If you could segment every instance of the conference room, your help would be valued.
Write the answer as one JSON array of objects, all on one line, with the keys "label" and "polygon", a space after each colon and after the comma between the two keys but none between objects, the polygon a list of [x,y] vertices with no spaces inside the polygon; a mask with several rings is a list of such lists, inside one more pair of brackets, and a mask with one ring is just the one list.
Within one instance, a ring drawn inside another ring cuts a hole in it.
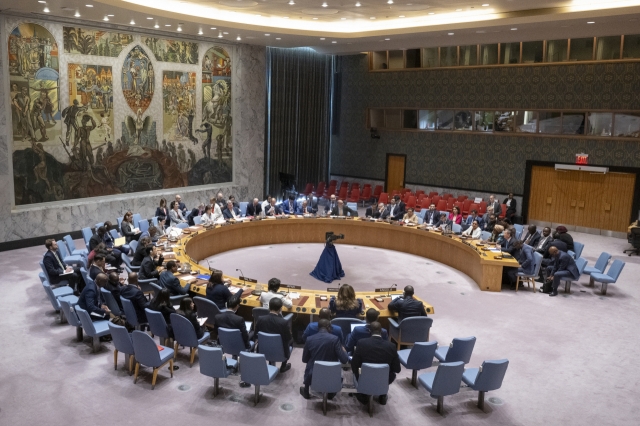
[{"label": "conference room", "polygon": [[640,2],[596,4],[431,3],[238,0],[217,2],[121,0],[80,3],[69,0],[0,1],[0,183],[6,201],[0,209],[0,264],[5,272],[2,305],[5,350],[0,395],[0,424],[64,423],[93,422],[155,423],[223,421],[232,424],[299,422],[484,424],[637,424],[632,407],[640,388],[628,361],[640,357],[632,324],[638,320],[640,227],[640,29]]}]

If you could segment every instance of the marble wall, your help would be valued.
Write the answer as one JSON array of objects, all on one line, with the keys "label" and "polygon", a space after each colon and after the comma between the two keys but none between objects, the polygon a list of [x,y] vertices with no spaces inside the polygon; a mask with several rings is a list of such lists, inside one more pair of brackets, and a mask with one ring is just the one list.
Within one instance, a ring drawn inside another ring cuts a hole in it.
[{"label": "marble wall", "polygon": [[[101,221],[114,220],[128,210],[139,213],[147,219],[153,216],[160,197],[170,200],[179,193],[189,208],[201,201],[205,202],[220,189],[225,195],[233,194],[240,200],[263,196],[263,178],[266,78],[265,47],[237,44],[224,45],[233,53],[235,60],[232,77],[232,99],[234,123],[233,128],[233,181],[229,183],[188,187],[175,189],[132,193],[15,207],[13,203],[13,185],[11,157],[10,114],[7,95],[9,91],[8,66],[5,62],[7,45],[6,36],[18,22],[27,20],[12,15],[0,14],[0,93],[0,189],[4,202],[0,207],[0,243],[59,233],[76,231]],[[28,20],[48,28],[56,36],[61,30],[61,24],[48,21]],[[200,48],[204,51],[210,47],[203,43]],[[57,42],[62,46],[62,37]]]}]

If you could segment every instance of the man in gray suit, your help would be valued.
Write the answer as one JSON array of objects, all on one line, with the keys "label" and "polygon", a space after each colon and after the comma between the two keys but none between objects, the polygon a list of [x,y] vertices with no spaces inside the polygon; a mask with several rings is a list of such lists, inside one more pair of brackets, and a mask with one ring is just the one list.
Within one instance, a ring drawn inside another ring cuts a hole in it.
[{"label": "man in gray suit", "polygon": [[580,275],[574,260],[568,253],[560,250],[557,247],[553,246],[549,248],[549,254],[555,261],[553,265],[548,267],[547,281],[553,281],[553,286],[552,291],[548,296],[557,296],[558,294],[557,290],[562,279],[570,278],[577,280]]}]

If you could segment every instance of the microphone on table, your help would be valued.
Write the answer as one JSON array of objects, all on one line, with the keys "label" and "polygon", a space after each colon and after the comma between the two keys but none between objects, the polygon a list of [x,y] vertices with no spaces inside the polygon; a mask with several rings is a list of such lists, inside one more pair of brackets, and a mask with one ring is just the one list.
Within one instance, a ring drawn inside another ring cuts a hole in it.
[{"label": "microphone on table", "polygon": [[239,271],[242,275],[243,282],[245,287],[246,287],[246,280],[244,274],[240,268],[236,268],[236,271]]},{"label": "microphone on table", "polygon": [[205,259],[207,263],[210,273],[213,273],[213,269],[211,267],[208,259]]},{"label": "microphone on table", "polygon": [[392,284],[392,286],[388,288],[388,297],[391,297],[390,293],[392,288],[395,287],[397,287],[397,284],[393,283],[395,284]]}]

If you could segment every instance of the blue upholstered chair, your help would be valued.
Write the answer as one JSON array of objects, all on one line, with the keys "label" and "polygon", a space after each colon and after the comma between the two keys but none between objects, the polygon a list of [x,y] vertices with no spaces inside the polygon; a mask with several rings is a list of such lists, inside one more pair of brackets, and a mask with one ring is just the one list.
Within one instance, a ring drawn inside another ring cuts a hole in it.
[{"label": "blue upholstered chair", "polygon": [[83,341],[83,332],[82,325],[79,319],[75,310],[75,306],[70,305],[69,301],[62,299],[64,300],[60,300],[60,305],[66,319],[68,323],[72,326],[76,328],[76,340],[79,342]]},{"label": "blue upholstered chair", "polygon": [[239,205],[240,210],[241,214],[243,217],[246,216],[246,212],[248,204],[248,202],[240,202]]},{"label": "blue upholstered chair", "polygon": [[132,240],[129,244],[130,249],[132,253],[135,253],[137,249],[139,242],[135,240]]},{"label": "blue upholstered chair", "polygon": [[482,231],[481,238],[483,241],[487,240],[491,237],[491,233],[487,231]]},{"label": "blue upholstered chair", "polygon": [[110,334],[110,331],[108,327],[109,321],[106,320],[92,321],[88,312],[76,305],[75,310],[85,333],[92,338],[93,342],[92,347],[94,354],[99,349],[100,343],[100,337],[105,336]]},{"label": "blue upholstered chair", "polygon": [[159,343],[165,346],[169,346],[169,341],[171,337],[168,326],[165,321],[164,316],[160,312],[152,310],[145,308],[145,312],[147,317],[148,322],[150,331],[153,335],[159,337]]},{"label": "blue upholstered chair", "polygon": [[533,274],[529,275],[522,272],[517,272],[516,287],[516,293],[518,290],[520,282],[526,282],[528,287],[532,284],[534,293],[535,293],[536,289],[536,283],[535,279],[538,278],[543,256],[539,252],[534,252],[534,259],[535,265]]},{"label": "blue upholstered chair", "polygon": [[137,383],[140,365],[151,367],[153,368],[152,387],[152,391],[155,387],[158,370],[168,362],[170,366],[169,369],[172,378],[173,374],[174,350],[168,347],[162,346],[162,350],[160,350],[154,340],[148,334],[137,330],[132,332],[132,340],[136,362],[135,368],[134,383]]},{"label": "blue upholstered chair", "polygon": [[131,264],[131,260],[125,253],[121,253],[121,258],[123,261],[125,268],[130,272],[138,272],[140,268],[140,266],[135,266]]},{"label": "blue upholstered chair", "polygon": [[573,249],[574,255],[574,259],[577,259],[581,257],[582,252],[584,248],[584,244],[579,242],[574,241],[574,251]]},{"label": "blue upholstered chair", "polygon": [[170,318],[174,334],[174,350],[177,356],[178,344],[190,348],[190,367],[192,367],[194,360],[196,351],[199,345],[206,341],[210,338],[210,332],[205,332],[202,337],[198,340],[194,327],[188,319],[178,314],[171,313]]},{"label": "blue upholstered chair", "polygon": [[121,229],[121,225],[124,219],[123,217],[118,217],[117,219],[118,229]]},{"label": "blue upholstered chair", "polygon": [[621,272],[625,265],[623,261],[616,259],[611,265],[607,273],[591,273],[591,279],[594,283],[599,281],[602,285],[601,290],[601,294],[605,296],[607,289],[607,285],[611,283],[616,283],[617,280]]},{"label": "blue upholstered chair", "polygon": [[230,373],[229,367],[224,356],[221,348],[216,348],[200,345],[198,348],[200,360],[199,359],[200,373],[202,374],[214,378],[214,388],[213,397],[217,396],[219,392],[219,379],[228,377]]},{"label": "blue upholstered chair", "polygon": [[137,330],[139,330],[147,323],[140,323],[138,319],[137,314],[132,302],[124,297],[120,296],[121,301],[126,318],[127,322]]},{"label": "blue upholstered chair", "polygon": [[[77,249],[75,243],[71,237],[70,235],[66,235],[62,238],[66,243],[69,254],[74,255],[82,255],[87,256],[89,251],[88,247],[83,249]],[[88,241],[87,239],[86,245],[88,246]]]},{"label": "blue upholstered chair", "polygon": [[[44,261],[40,260],[39,264],[43,272],[43,274],[46,280],[50,283],[50,277],[49,277],[43,262]],[[68,287],[69,285],[69,281],[65,279],[62,279],[59,283],[55,285],[55,289],[63,287]]]},{"label": "blue upholstered chair", "polygon": [[513,225],[516,231],[515,235],[515,239],[520,240],[522,233],[524,228],[523,225],[517,224],[515,224]]},{"label": "blue upholstered chair", "polygon": [[80,272],[83,279],[86,285],[94,284],[94,280],[92,279],[88,273],[88,272],[84,267],[80,267]]},{"label": "blue upholstered chair", "polygon": [[462,228],[460,224],[455,223],[453,224],[452,225],[452,231],[457,234],[462,232]]},{"label": "blue upholstered chair", "polygon": [[437,349],[434,356],[442,363],[449,363],[461,361],[465,364],[469,363],[476,341],[476,337],[468,337],[466,338],[454,338],[452,342],[451,346],[442,346]]},{"label": "blue upholstered chair", "polygon": [[46,280],[41,283],[51,304],[55,311],[60,313],[59,318],[61,323],[65,323],[65,313],[61,308],[60,301],[63,300],[67,301],[71,306],[75,306],[77,304],[78,298],[77,296],[73,295],[73,290],[69,287],[60,287],[53,290]]},{"label": "blue upholstered chair", "polygon": [[104,288],[101,288],[100,291],[105,303],[109,308],[109,309],[114,315],[119,316],[123,314],[120,309],[119,305],[118,305],[116,300],[112,293],[108,290]]},{"label": "blue upholstered chair", "polygon": [[114,370],[117,370],[117,366],[118,352],[122,352],[125,356],[125,364],[128,368],[129,375],[131,375],[133,371],[134,351],[131,335],[124,326],[120,326],[110,322],[108,324],[114,347]]},{"label": "blue upholstered chair", "polygon": [[462,376],[462,381],[474,390],[479,392],[478,399],[478,406],[482,411],[484,408],[484,396],[485,392],[496,390],[501,387],[509,362],[506,358],[499,360],[494,360],[484,361],[480,368],[470,368],[465,370]]},{"label": "blue upholstered chair", "polygon": [[205,324],[210,327],[214,327],[215,323],[215,316],[221,313],[224,310],[220,310],[216,304],[210,300],[200,296],[193,297],[193,301],[196,306],[199,317],[207,317]]},{"label": "blue upholstered chair", "polygon": [[133,225],[135,228],[139,228],[139,224],[142,219],[140,214],[139,213],[135,213],[132,217]]},{"label": "blue upholstered chair", "polygon": [[366,325],[366,321],[355,318],[335,318],[331,320],[331,324],[337,326],[341,328],[344,341],[346,342],[348,336],[351,332],[352,328],[352,324],[357,324]]},{"label": "blue upholstered chair", "polygon": [[371,418],[372,416],[372,397],[375,395],[385,395],[388,393],[389,385],[389,364],[384,364],[362,363],[361,370],[359,378],[354,380],[357,392],[368,396],[368,411]]},{"label": "blue upholstered chair", "polygon": [[98,228],[102,226],[104,226],[104,222],[99,222],[97,223],[96,223],[94,228],[96,233],[97,233]]},{"label": "blue upholstered chair", "polygon": [[158,218],[159,217],[155,216],[151,218],[153,226],[158,226]]},{"label": "blue upholstered chair", "polygon": [[111,236],[114,240],[121,237],[119,233],[116,229],[110,229],[109,232]]},{"label": "blue upholstered chair", "polygon": [[77,255],[70,255],[68,251],[65,242],[62,240],[57,241],[59,250],[65,264],[81,266],[87,267],[87,262],[84,256],[79,254]]},{"label": "blue upholstered chair", "polygon": [[429,368],[433,365],[433,361],[437,347],[437,341],[431,342],[416,342],[412,348],[398,351],[399,361],[406,368],[412,370],[411,384],[415,387],[417,387],[417,374],[419,370]]},{"label": "blue upholstered chair", "polygon": [[[86,228],[82,228],[82,233],[86,248],[88,253],[90,250],[89,244],[90,240],[94,233],[93,232],[90,227],[84,227]],[[70,247],[70,251],[74,254],[72,249]]]},{"label": "blue upholstered chair", "polygon": [[346,205],[348,207],[353,210],[353,211],[357,213],[358,211],[358,207],[356,202],[347,202]]},{"label": "blue upholstered chair", "polygon": [[575,281],[575,282],[579,281],[580,275],[582,274],[587,263],[587,260],[583,258],[579,258],[575,261],[579,274],[578,279],[573,280],[570,276],[560,281],[565,283],[565,293],[570,293],[571,284]]},{"label": "blue upholstered chair", "polygon": [[443,415],[443,400],[444,396],[452,395],[459,392],[461,382],[464,371],[464,364],[461,360],[456,362],[444,363],[440,364],[435,372],[430,372],[419,375],[418,380],[425,389],[430,392],[431,397],[437,398],[437,412]]},{"label": "blue upholstered chair", "polygon": [[182,222],[184,223],[179,223],[175,225],[176,228],[185,229],[189,227],[189,224],[186,222]]},{"label": "blue upholstered chair", "polygon": [[270,384],[275,378],[278,372],[278,368],[274,366],[268,365],[265,356],[262,354],[250,353],[244,351],[240,353],[241,375],[241,380],[255,386],[255,392],[254,407],[259,402],[260,394],[260,386],[265,386]]},{"label": "blue upholstered chair", "polygon": [[[236,329],[231,329],[220,327],[218,330],[218,341],[222,347],[222,351],[226,354],[229,354],[233,356],[233,360],[227,360],[230,367],[236,368],[238,364],[236,360],[240,353],[246,350],[246,348],[242,336],[241,331]],[[253,342],[250,342],[252,350],[253,347]]]},{"label": "blue upholstered chair", "polygon": [[401,345],[411,345],[417,342],[427,342],[429,339],[429,333],[434,319],[427,317],[410,317],[404,319],[398,323],[394,318],[389,318],[389,333],[391,338],[397,342],[397,350],[400,350]]},{"label": "blue upholstered chair", "polygon": [[[258,349],[259,353],[264,354],[267,361],[273,366],[276,362],[286,362],[288,358],[285,357],[281,334],[274,334],[259,332],[258,335]],[[290,355],[293,348],[294,347],[290,347]]]},{"label": "blue upholstered chair", "polygon": [[[611,258],[610,253],[602,252],[594,266],[586,266],[582,273],[590,275],[593,273],[604,273],[605,270]],[[590,283],[592,286],[593,282],[590,278]]]},{"label": "blue upholstered chair", "polygon": [[193,218],[194,224],[195,225],[200,225],[202,222],[202,217],[200,216],[196,216]]},{"label": "blue upholstered chair", "polygon": [[324,415],[326,415],[327,409],[327,401],[329,393],[337,393],[341,391],[342,387],[341,366],[340,362],[314,361],[312,380],[310,385],[310,389],[323,394],[323,401],[322,406]]}]

